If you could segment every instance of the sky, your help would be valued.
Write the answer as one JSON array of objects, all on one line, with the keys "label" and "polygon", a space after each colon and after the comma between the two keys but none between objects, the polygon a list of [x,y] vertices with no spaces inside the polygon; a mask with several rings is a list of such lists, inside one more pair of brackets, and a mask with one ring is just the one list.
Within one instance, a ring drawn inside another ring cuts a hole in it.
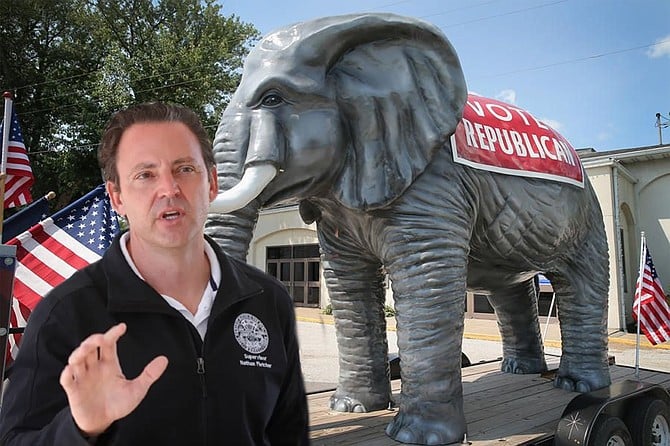
[{"label": "sky", "polygon": [[670,127],[662,128],[660,138],[656,114],[661,113],[661,125],[670,123],[670,0],[315,0],[220,0],[223,15],[236,15],[244,22],[253,24],[263,35],[287,25],[319,17],[362,12],[387,12],[419,18],[439,27],[456,49],[463,68],[469,91],[513,104],[528,111],[557,130],[576,148],[593,148],[598,151],[643,147],[670,143]]}]

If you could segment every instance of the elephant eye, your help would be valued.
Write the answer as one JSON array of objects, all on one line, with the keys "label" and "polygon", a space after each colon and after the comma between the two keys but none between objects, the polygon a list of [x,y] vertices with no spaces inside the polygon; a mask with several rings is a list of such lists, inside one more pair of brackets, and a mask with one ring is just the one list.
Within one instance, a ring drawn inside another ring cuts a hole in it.
[{"label": "elephant eye", "polygon": [[267,107],[275,107],[283,103],[284,103],[284,99],[279,95],[275,93],[270,93],[263,97],[261,101],[261,105]]}]

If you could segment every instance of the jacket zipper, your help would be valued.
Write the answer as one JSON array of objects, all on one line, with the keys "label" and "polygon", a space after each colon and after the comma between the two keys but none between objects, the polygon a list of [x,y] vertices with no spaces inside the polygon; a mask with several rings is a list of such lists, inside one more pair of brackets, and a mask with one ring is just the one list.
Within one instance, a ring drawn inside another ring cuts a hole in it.
[{"label": "jacket zipper", "polygon": [[205,376],[206,368],[205,370],[204,349],[205,351],[204,340],[200,343],[200,348],[198,348],[200,339],[196,329],[190,322],[184,320],[187,330],[190,335],[196,358],[196,374],[198,375],[202,391],[201,410],[203,433],[203,444],[207,444],[207,404],[206,400],[208,396]]},{"label": "jacket zipper", "polygon": [[199,376],[200,381],[202,389],[202,394],[203,398],[207,398],[207,392],[205,378],[205,364],[204,360],[205,359],[200,356],[196,358],[197,367],[196,371]]}]

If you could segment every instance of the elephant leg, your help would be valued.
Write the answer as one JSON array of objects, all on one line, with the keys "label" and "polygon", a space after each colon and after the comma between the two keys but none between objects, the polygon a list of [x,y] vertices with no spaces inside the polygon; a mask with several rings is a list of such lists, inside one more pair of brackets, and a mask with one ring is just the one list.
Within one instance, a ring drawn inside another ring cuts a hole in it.
[{"label": "elephant leg", "polygon": [[496,314],[503,345],[503,360],[501,366],[501,370],[508,373],[524,374],[541,372],[547,369],[544,354],[538,317],[537,297],[533,279],[510,287],[496,289],[488,298]]},{"label": "elephant leg", "polygon": [[402,387],[398,413],[386,429],[387,435],[402,443],[433,444],[448,444],[462,441],[466,432],[466,422],[464,417],[461,375],[461,355],[463,327],[466,267],[466,247],[436,247],[433,251],[416,253],[409,251],[398,253],[395,262],[387,265],[392,279],[395,301],[397,324],[397,335],[401,368]]},{"label": "elephant leg", "polygon": [[[610,384],[606,325],[608,280],[607,260],[602,261],[595,255],[579,263],[566,266],[560,273],[551,274],[547,273],[555,291],[561,332],[562,352],[559,368],[553,385],[571,391],[586,392],[604,387]],[[604,264],[596,272],[591,265]]]},{"label": "elephant leg", "polygon": [[364,412],[388,408],[391,401],[386,324],[383,307],[385,297],[384,278],[380,262],[362,258],[360,251],[354,255],[348,256],[341,251],[334,255],[327,244],[323,254],[324,264],[324,276],[329,291],[335,324],[339,355],[339,380],[337,389],[330,401],[330,407],[335,410],[345,412]]}]

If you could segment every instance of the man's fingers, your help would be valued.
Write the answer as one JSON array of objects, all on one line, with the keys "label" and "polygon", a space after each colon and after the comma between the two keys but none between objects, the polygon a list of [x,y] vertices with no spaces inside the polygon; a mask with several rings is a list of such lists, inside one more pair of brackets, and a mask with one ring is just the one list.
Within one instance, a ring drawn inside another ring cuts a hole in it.
[{"label": "man's fingers", "polygon": [[93,335],[88,338],[78,347],[71,353],[68,359],[68,364],[75,364],[84,363],[88,357],[92,355],[95,351],[97,358],[97,347],[100,343],[102,339],[101,335]]},{"label": "man's fingers", "polygon": [[117,349],[117,343],[120,337],[125,334],[127,327],[125,323],[120,323],[110,328],[107,332],[104,333],[103,337],[105,341],[101,347],[99,353],[99,358],[106,360],[113,359],[118,360]]},{"label": "man's fingers", "polygon": [[59,381],[62,387],[66,390],[71,389],[74,383],[74,375],[72,369],[68,364],[63,370],[60,376],[60,380]]},{"label": "man's fingers", "polygon": [[113,342],[115,343],[126,331],[127,325],[122,322],[113,326],[106,332],[103,335],[107,341]]},{"label": "man's fingers", "polygon": [[144,369],[142,373],[134,380],[139,386],[145,388],[145,393],[151,385],[163,374],[167,367],[168,363],[167,357],[163,356],[158,356],[151,361]]},{"label": "man's fingers", "polygon": [[81,362],[88,362],[90,366],[92,362],[102,359],[108,359],[116,356],[116,344],[118,340],[126,331],[126,326],[123,322],[112,327],[103,334],[94,334],[86,338],[71,354],[68,360],[69,365]]}]

